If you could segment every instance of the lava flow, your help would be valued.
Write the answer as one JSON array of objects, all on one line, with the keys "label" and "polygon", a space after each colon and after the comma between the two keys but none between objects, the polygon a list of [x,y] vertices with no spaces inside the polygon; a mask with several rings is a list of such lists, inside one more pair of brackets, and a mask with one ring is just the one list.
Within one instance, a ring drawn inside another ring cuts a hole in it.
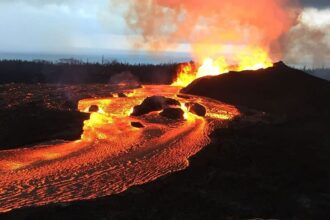
[{"label": "lava flow", "polygon": [[[193,96],[177,96],[179,88],[171,86],[145,86],[124,97],[117,97],[102,99],[88,99],[79,101],[79,110],[85,112],[90,111],[92,106],[97,106],[91,114],[90,119],[85,122],[83,134],[81,140],[56,144],[45,144],[29,148],[1,151],[0,156],[0,212],[4,212],[21,207],[41,205],[95,198],[121,192],[134,185],[146,183],[166,174],[186,168],[189,164],[188,159],[199,151],[210,142],[208,135],[217,127],[225,126],[225,122],[240,114],[236,108],[210,99]],[[178,120],[169,119],[162,116],[157,111],[138,117],[130,116],[133,107],[140,104],[147,96],[159,95],[175,99],[179,101],[186,118]],[[186,102],[194,102],[205,106],[207,113],[205,117],[200,117],[189,112],[185,106]],[[139,122],[143,127],[138,128],[132,126],[132,122]]]}]

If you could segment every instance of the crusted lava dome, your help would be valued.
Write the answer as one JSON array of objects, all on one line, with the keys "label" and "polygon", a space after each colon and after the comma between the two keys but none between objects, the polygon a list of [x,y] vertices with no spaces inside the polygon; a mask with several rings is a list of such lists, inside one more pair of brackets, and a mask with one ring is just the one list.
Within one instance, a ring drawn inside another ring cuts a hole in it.
[{"label": "crusted lava dome", "polygon": [[163,96],[150,96],[152,97],[147,97],[141,104],[134,107],[131,116],[141,116],[149,113],[155,111],[160,111],[165,108],[167,108],[171,106],[179,106],[181,105],[180,102],[174,99],[165,97]]},{"label": "crusted lava dome", "polygon": [[190,102],[185,104],[190,113],[192,113],[199,116],[203,117],[205,116],[207,112],[206,108],[202,105],[198,103],[194,103]]},{"label": "crusted lava dome", "polygon": [[165,108],[160,114],[161,116],[171,119],[184,119],[184,111],[180,108]]}]

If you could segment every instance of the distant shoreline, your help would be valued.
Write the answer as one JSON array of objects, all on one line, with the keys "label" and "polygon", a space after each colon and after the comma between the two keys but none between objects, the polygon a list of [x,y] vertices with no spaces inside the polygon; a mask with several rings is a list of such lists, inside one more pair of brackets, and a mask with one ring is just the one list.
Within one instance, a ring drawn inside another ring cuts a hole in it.
[{"label": "distant shoreline", "polygon": [[63,53],[64,54],[58,53],[22,53],[4,52],[0,52],[0,60],[11,60],[34,61],[39,61],[41,60],[51,62],[58,62],[62,59],[73,59],[78,60],[84,63],[99,63],[99,64],[111,62],[115,60],[121,63],[134,64],[153,64],[176,63],[187,62],[193,59],[188,53],[182,53],[168,52],[160,54],[156,54],[144,52],[124,51],[112,52],[107,52],[98,54],[80,53],[75,54]]}]

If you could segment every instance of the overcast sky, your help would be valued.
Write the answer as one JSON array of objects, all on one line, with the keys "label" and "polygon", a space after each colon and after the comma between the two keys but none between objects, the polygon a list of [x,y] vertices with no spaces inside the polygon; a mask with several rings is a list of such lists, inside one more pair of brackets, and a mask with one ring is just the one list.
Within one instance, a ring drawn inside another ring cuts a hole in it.
[{"label": "overcast sky", "polygon": [[[135,36],[129,32],[122,17],[120,12],[115,12],[110,9],[109,0],[5,0],[0,0],[0,52],[32,52],[55,53],[92,53],[96,54],[103,50],[130,49],[129,38],[135,38]],[[311,25],[318,24],[330,23],[330,4],[330,0],[302,0],[304,6],[316,9],[306,11],[308,17],[308,13],[312,13]],[[186,50],[187,48],[183,46],[180,50]]]}]

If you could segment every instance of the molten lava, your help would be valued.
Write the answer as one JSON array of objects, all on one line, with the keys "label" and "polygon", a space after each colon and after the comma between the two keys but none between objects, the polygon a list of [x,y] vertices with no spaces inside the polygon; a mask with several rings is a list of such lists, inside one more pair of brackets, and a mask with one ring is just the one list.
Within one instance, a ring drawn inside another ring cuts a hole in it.
[{"label": "molten lava", "polygon": [[[168,86],[146,86],[131,93],[126,97],[113,97],[105,99],[86,99],[79,102],[78,109],[83,112],[89,112],[91,106],[97,106],[99,111],[91,113],[89,120],[85,121],[83,134],[80,140],[58,144],[52,143],[26,148],[0,151],[0,212],[5,212],[20,207],[95,198],[121,192],[134,185],[146,183],[166,174],[186,168],[189,164],[188,159],[209,143],[208,135],[215,128],[225,126],[225,122],[240,114],[235,107],[221,103],[217,101],[195,96],[185,96],[189,98],[181,98],[177,96],[179,88]],[[154,95],[159,95],[178,100],[184,113],[184,119],[177,120],[161,117],[158,112],[152,112],[146,115],[136,117],[130,116],[133,107],[140,104],[145,98]],[[204,105],[208,112],[204,118],[190,113],[185,104],[189,101]],[[143,125],[143,128],[132,127],[131,122],[137,122]]]},{"label": "molten lava", "polygon": [[226,73],[230,71],[234,71],[255,70],[267,68],[273,66],[273,63],[270,57],[266,51],[260,48],[256,47],[247,47],[235,52],[235,61],[238,65],[229,65],[224,56],[216,59],[208,58],[204,59],[203,63],[196,72],[191,63],[183,64],[179,69],[177,78],[172,85],[173,86],[185,87],[186,86],[196,79],[206,76],[214,76]]},{"label": "molten lava", "polygon": [[199,68],[197,73],[196,78],[198,78],[210,75],[218,75],[224,73],[229,72],[229,68],[227,63],[223,57],[220,57],[214,61],[214,60],[210,58],[206,58],[203,63],[203,65]]},{"label": "molten lava", "polygon": [[238,53],[237,56],[238,64],[238,68],[236,69],[231,69],[235,71],[254,70],[263,69],[274,66],[273,65],[273,63],[268,53],[264,50],[260,48],[258,48],[248,47]]}]

